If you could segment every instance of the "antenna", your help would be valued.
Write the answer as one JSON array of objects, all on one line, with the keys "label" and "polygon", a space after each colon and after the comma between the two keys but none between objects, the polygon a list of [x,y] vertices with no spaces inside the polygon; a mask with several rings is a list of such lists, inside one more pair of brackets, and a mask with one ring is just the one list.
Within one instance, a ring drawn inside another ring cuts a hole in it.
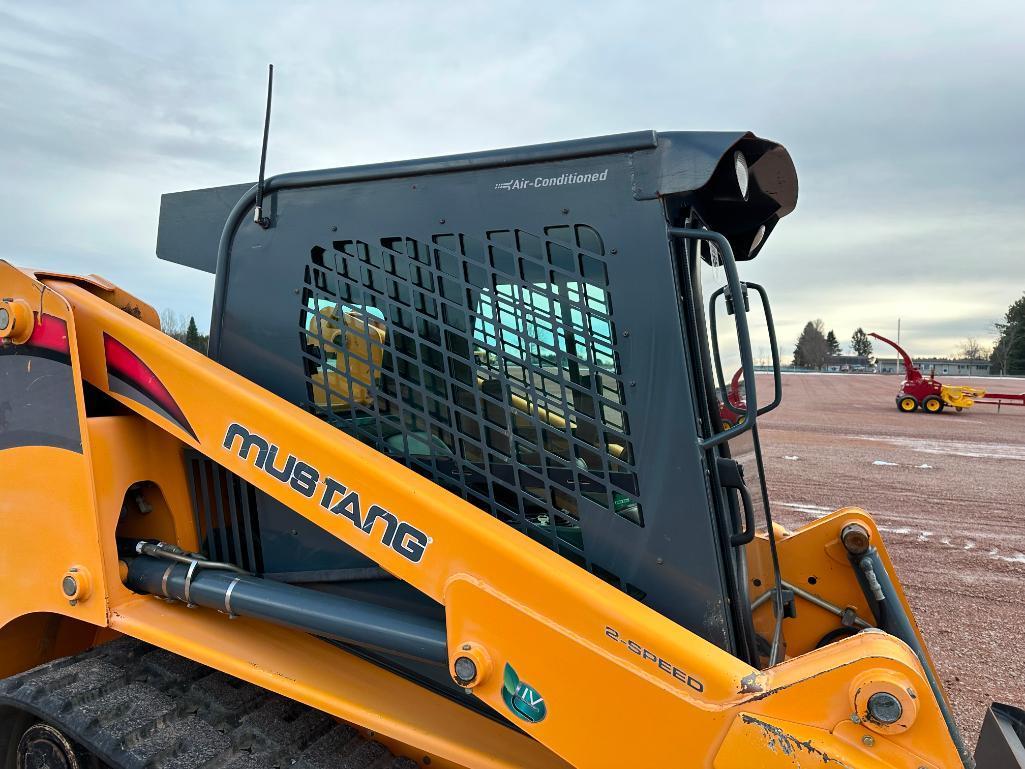
[{"label": "antenna", "polygon": [[271,114],[274,64],[269,64],[266,106],[258,184],[256,194],[256,201],[254,213],[254,222],[264,229],[270,228],[270,218],[263,215],[263,201],[265,181],[265,170]]}]

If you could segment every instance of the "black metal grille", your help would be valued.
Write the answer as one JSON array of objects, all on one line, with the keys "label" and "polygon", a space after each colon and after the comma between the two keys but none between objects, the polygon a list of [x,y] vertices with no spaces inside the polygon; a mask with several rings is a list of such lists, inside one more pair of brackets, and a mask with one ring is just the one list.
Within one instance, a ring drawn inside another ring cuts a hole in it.
[{"label": "black metal grille", "polygon": [[602,239],[596,229],[581,224],[546,227],[542,236],[519,230],[495,230],[478,239],[463,233],[434,234],[429,242],[398,236],[369,241],[343,240],[312,248],[301,310],[301,335],[311,408],[337,426],[614,583],[616,578],[588,559],[578,523],[582,515],[613,514],[643,526],[641,498],[631,446],[626,390],[617,353],[613,306]]},{"label": "black metal grille", "polygon": [[233,563],[251,572],[262,573],[263,565],[257,513],[256,489],[245,481],[199,453],[191,450],[186,450],[187,474],[201,553],[213,560]]}]

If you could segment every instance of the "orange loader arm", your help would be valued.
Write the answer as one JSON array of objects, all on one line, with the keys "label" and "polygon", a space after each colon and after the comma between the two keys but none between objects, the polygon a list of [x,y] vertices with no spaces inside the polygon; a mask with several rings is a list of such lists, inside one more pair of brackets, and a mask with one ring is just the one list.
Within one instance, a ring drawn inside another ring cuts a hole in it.
[{"label": "orange loader arm", "polygon": [[[66,327],[66,355],[78,446],[33,445],[27,433],[8,449],[0,442],[0,585],[0,675],[10,675],[74,646],[74,634],[132,635],[349,721],[443,767],[717,767],[962,767],[919,660],[904,643],[882,632],[865,632],[817,650],[795,639],[786,662],[760,672],[461,499],[315,417],[161,333],[147,305],[98,281],[24,272],[0,262],[0,296],[20,313],[17,334],[8,329],[4,345],[32,345],[32,335],[50,319]],[[186,483],[183,449],[197,450],[444,606],[450,669],[458,656],[472,656],[479,674],[466,688],[518,729],[509,729],[308,634],[205,609],[191,609],[126,589],[115,540],[118,532],[145,525],[184,549],[198,548]],[[783,540],[791,568],[821,575],[851,573],[837,549],[841,527],[855,521],[865,526],[892,574],[878,531],[865,513],[847,507]],[[256,440],[307,464],[317,481],[296,489],[257,466]],[[507,664],[545,705],[545,715],[534,723],[515,717],[503,699]],[[866,698],[876,691],[894,692],[907,706],[901,724],[877,725],[865,718]],[[124,496],[141,480],[159,488],[159,501],[146,521],[124,518]],[[839,606],[864,606],[855,581],[839,578],[823,581],[823,596]],[[388,545],[382,535],[385,519],[371,510],[387,511],[408,528]],[[123,407],[115,416],[87,408],[94,390]],[[49,648],[40,649],[34,630],[47,624],[63,628]],[[70,599],[63,587],[68,574],[82,591]],[[810,605],[807,622],[821,620]]]}]

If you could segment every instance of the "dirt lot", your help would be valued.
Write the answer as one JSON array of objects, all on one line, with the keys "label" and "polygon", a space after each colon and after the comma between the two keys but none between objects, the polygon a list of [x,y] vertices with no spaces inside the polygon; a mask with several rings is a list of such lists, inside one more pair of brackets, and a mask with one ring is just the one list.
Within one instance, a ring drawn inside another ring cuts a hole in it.
[{"label": "dirt lot", "polygon": [[[794,528],[841,506],[856,505],[872,513],[884,533],[885,542],[922,629],[966,741],[974,746],[985,708],[993,698],[1024,707],[1025,654],[1025,408],[979,406],[959,414],[898,413],[893,400],[900,382],[895,376],[785,374],[783,404],[760,421],[769,487],[776,518]],[[946,384],[971,384],[995,391],[1025,393],[1025,379],[944,380]]]}]

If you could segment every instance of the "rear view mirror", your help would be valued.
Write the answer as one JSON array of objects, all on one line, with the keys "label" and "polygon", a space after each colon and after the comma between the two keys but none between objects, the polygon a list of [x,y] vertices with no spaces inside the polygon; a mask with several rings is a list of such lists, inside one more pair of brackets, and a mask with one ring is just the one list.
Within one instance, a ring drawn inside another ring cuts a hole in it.
[{"label": "rear view mirror", "polygon": [[757,363],[764,365],[764,348],[760,343],[767,345],[773,374],[773,397],[767,405],[757,408],[757,415],[765,414],[778,406],[782,396],[781,366],[774,324],[768,297],[764,287],[756,283],[741,283],[742,302],[737,302],[728,286],[722,286],[709,297],[708,320],[716,380],[724,415],[736,414],[735,424],[750,418],[744,394],[747,382],[741,381],[742,369],[736,365],[740,350],[724,349],[718,335],[719,307],[725,304],[725,315],[733,315],[740,309],[746,314],[751,313],[751,288],[757,294],[761,307],[763,324],[753,317],[748,319],[752,347],[759,346],[751,351]]},{"label": "rear view mirror", "polygon": [[[737,270],[735,257],[728,240],[720,233],[701,229],[672,227],[668,231],[670,236],[691,239],[699,242],[706,241],[715,246],[719,255],[718,262],[725,272],[726,283],[722,290],[728,287],[733,295],[743,295],[742,285]],[[746,312],[736,313],[734,318],[738,345],[738,361],[747,385],[745,418],[751,410],[758,409],[749,331]],[[754,417],[741,420],[720,432],[714,434],[699,443],[705,449],[721,444],[751,429],[754,424]],[[720,367],[720,382],[722,380]]]}]

